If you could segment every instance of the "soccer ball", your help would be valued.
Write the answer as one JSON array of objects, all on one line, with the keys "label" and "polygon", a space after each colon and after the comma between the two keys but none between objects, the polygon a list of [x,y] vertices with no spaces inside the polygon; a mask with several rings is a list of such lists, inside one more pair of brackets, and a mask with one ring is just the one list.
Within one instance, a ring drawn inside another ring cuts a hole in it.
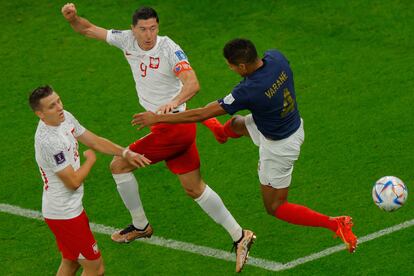
[{"label": "soccer ball", "polygon": [[405,185],[402,180],[394,176],[385,176],[376,181],[373,187],[372,191],[372,195],[374,202],[380,209],[390,212],[394,211],[400,208],[404,204],[407,199],[408,195],[408,191]]}]

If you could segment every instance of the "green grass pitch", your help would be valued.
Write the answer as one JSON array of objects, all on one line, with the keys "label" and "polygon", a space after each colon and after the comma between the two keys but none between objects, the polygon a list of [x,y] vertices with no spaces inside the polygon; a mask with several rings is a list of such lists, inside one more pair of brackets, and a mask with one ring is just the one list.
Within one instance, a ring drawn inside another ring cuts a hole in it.
[{"label": "green grass pitch", "polygon": [[[222,55],[222,46],[234,37],[247,37],[255,43],[260,54],[271,48],[277,48],[287,56],[293,69],[299,109],[304,120],[306,138],[300,158],[295,167],[289,198],[291,202],[305,205],[323,213],[334,216],[348,214],[354,218],[356,235],[361,237],[414,218],[412,197],[409,193],[407,205],[395,213],[385,213],[374,205],[371,198],[371,189],[375,180],[385,175],[397,175],[407,184],[410,193],[414,184],[414,107],[414,40],[414,3],[408,0],[314,1],[206,1],[177,1],[79,0],[76,4],[80,15],[105,28],[129,29],[131,13],[141,4],[154,6],[160,17],[160,35],[168,35],[183,48],[197,73],[202,89],[187,105],[191,108],[201,106],[228,94],[241,78],[229,70]],[[65,105],[87,128],[122,145],[126,145],[148,132],[135,130],[130,124],[131,115],[143,109],[138,105],[134,82],[128,64],[118,49],[83,37],[73,32],[59,11],[64,1],[19,1],[0,1],[1,88],[0,107],[1,143],[0,202],[40,211],[42,183],[34,158],[33,138],[38,120],[28,107],[27,96],[32,89],[43,84],[51,84],[60,95]],[[257,241],[250,254],[254,257],[285,263],[340,244],[327,229],[308,228],[290,225],[266,215],[262,205],[257,172],[258,149],[247,139],[232,140],[220,146],[204,126],[199,125],[197,141],[202,163],[203,178],[222,198],[226,205],[241,225],[256,231]],[[139,183],[144,208],[157,236],[223,250],[231,250],[231,239],[223,229],[208,218],[193,200],[186,196],[177,179],[161,163],[135,172]],[[414,237],[412,227],[362,244],[352,256],[344,251],[280,272],[284,275],[384,275],[389,274],[412,275],[414,271]],[[107,275],[222,275],[234,273],[234,263],[142,243],[125,245],[113,244],[107,235],[96,234],[105,262]],[[60,259],[52,234],[43,222],[0,212],[0,275],[55,275]],[[111,157],[98,154],[98,161],[85,182],[84,206],[92,222],[121,228],[129,222],[129,215],[120,199],[108,168]],[[248,264],[243,272],[247,275],[265,275],[274,273]],[[223,122],[230,117],[218,118]]]}]

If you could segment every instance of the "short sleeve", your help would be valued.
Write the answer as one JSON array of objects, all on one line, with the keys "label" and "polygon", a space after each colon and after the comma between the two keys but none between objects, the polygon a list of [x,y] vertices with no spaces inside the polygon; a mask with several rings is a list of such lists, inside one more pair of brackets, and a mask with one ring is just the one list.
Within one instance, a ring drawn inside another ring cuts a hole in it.
[{"label": "short sleeve", "polygon": [[48,167],[55,173],[62,170],[70,165],[68,153],[63,142],[58,139],[54,139],[51,137],[43,142],[40,146],[41,157]]},{"label": "short sleeve", "polygon": [[129,38],[132,35],[130,30],[123,30],[125,31],[115,30],[112,29],[107,31],[107,35],[106,39],[107,43],[111,45],[119,48],[123,50],[127,48]]},{"label": "short sleeve", "polygon": [[248,95],[245,90],[241,84],[240,84],[234,88],[232,92],[223,98],[218,100],[219,103],[225,111],[231,115],[232,115],[238,111],[246,109],[248,109],[248,101],[249,103]]},{"label": "short sleeve", "polygon": [[166,55],[168,58],[168,62],[170,66],[174,73],[178,76],[181,72],[189,70],[193,70],[192,69],[187,56],[180,46],[178,45],[170,39],[168,38],[166,42],[166,46],[165,47],[167,51],[168,51]]},{"label": "short sleeve", "polygon": [[84,133],[86,129],[82,126],[74,116],[69,112],[65,111],[66,116],[69,121],[73,124],[74,128],[73,135],[76,137],[78,137]]}]

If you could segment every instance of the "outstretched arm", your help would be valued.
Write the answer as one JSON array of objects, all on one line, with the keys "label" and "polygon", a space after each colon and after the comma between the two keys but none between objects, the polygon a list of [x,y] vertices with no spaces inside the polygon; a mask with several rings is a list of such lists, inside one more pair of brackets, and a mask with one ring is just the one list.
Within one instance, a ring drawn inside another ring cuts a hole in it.
[{"label": "outstretched arm", "polygon": [[67,20],[75,31],[79,33],[88,37],[96,39],[105,41],[107,34],[107,30],[103,28],[96,26],[88,21],[87,19],[78,16],[76,8],[73,3],[68,3],[62,7],[61,11],[66,20]]},{"label": "outstretched arm", "polygon": [[127,148],[123,148],[107,139],[98,136],[91,132],[87,130],[77,138],[80,142],[91,148],[104,154],[121,156],[127,160],[130,164],[136,167],[144,167],[152,162],[144,156],[131,151]]},{"label": "outstretched arm", "polygon": [[202,108],[198,108],[178,113],[162,114],[156,114],[152,112],[145,112],[133,115],[132,125],[139,126],[138,129],[142,129],[143,127],[152,125],[158,123],[183,123],[198,122],[206,120],[206,119],[226,114],[227,113],[221,106],[217,101],[215,101]]}]

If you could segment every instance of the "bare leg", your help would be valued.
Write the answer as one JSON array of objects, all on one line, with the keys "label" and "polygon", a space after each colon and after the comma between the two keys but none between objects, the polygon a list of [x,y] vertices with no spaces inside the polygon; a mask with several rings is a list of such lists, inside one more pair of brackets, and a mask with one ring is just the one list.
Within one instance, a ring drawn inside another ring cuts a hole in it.
[{"label": "bare leg", "polygon": [[266,210],[269,215],[273,215],[276,209],[286,201],[287,201],[288,193],[289,188],[277,189],[270,186],[265,185],[261,185],[261,189],[263,201]]},{"label": "bare leg", "polygon": [[76,261],[69,260],[62,257],[61,263],[58,270],[56,275],[59,276],[72,276],[76,275],[76,273],[80,266],[80,264]]},{"label": "bare leg", "polygon": [[99,276],[104,275],[104,266],[103,262],[102,257],[97,258],[99,259],[93,260],[79,260],[79,262],[83,268],[82,276]]}]

